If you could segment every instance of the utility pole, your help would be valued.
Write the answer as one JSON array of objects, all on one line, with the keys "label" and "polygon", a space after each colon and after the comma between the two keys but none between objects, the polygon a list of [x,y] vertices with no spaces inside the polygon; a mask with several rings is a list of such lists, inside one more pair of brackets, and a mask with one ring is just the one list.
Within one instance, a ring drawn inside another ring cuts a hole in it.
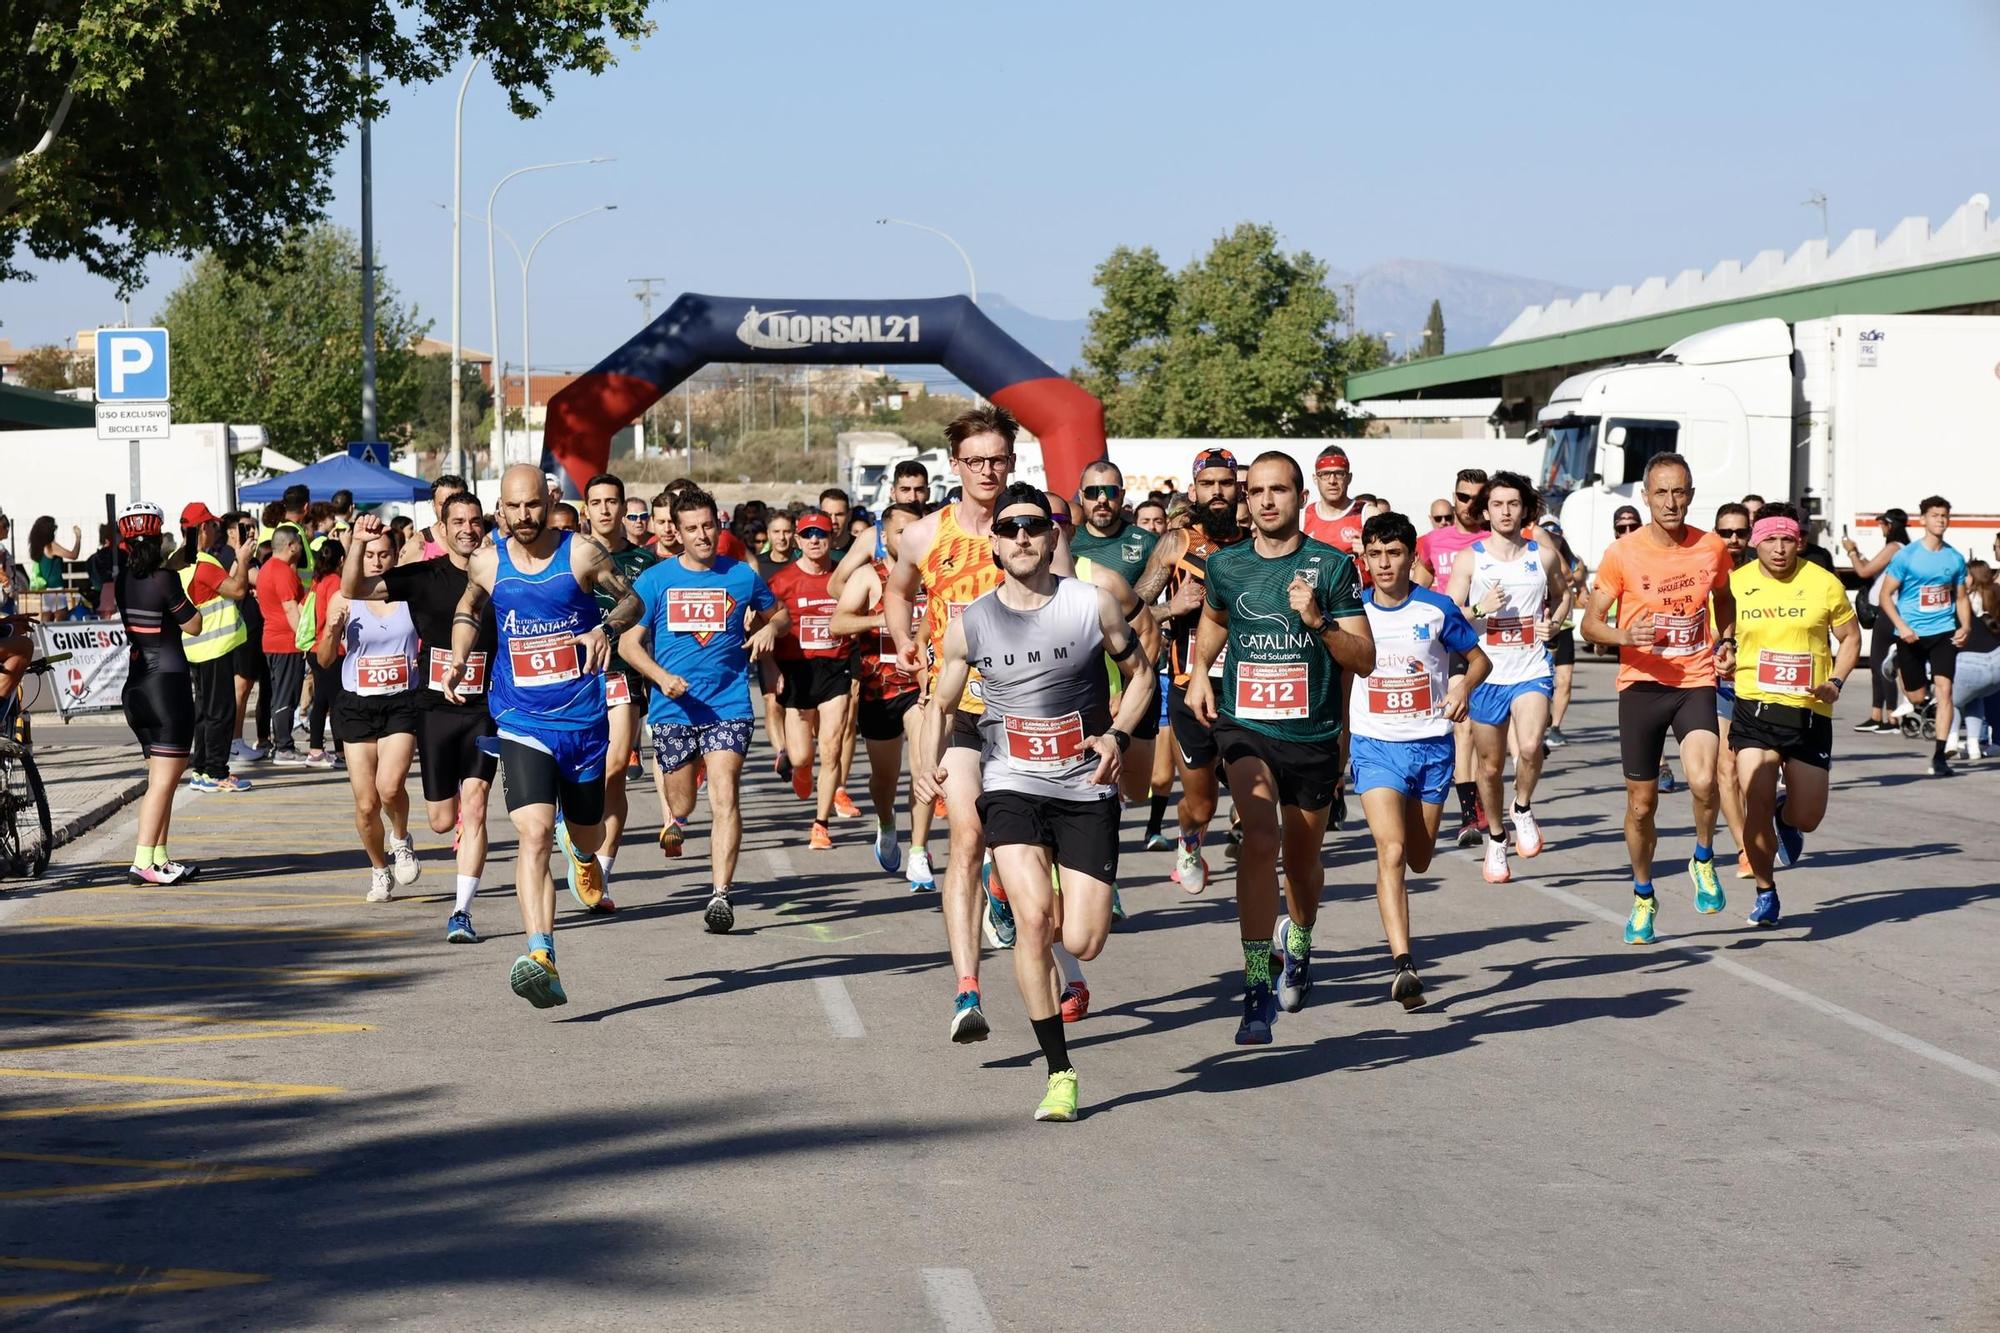
[{"label": "utility pole", "polygon": [[1817,208],[1821,215],[1823,237],[1830,242],[1830,227],[1828,209],[1828,199],[1823,191],[1815,189],[1801,206]]},{"label": "utility pole", "polygon": [[[364,110],[359,128],[361,221],[360,226],[361,272],[362,414],[361,433],[364,441],[378,440],[376,385],[375,310],[375,269],[373,257],[371,116]],[[361,76],[365,91],[371,80],[370,56],[364,48],[361,57]]]},{"label": "utility pole", "polygon": [[[653,323],[653,299],[655,286],[665,283],[665,279],[656,277],[628,278],[628,284],[639,288],[634,295],[641,305],[645,328]],[[638,453],[640,457],[644,456],[647,437],[655,433],[658,419],[656,407],[649,407],[643,415]]]}]

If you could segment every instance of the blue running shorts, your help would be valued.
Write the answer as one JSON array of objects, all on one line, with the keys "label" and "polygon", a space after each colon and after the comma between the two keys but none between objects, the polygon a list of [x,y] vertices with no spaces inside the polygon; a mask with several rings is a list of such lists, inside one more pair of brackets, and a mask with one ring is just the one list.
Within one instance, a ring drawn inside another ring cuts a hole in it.
[{"label": "blue running shorts", "polygon": [[1442,805],[1453,786],[1455,753],[1451,735],[1403,741],[1388,741],[1352,734],[1349,739],[1351,782],[1356,794],[1379,788],[1388,788],[1431,805]]},{"label": "blue running shorts", "polygon": [[1545,698],[1553,697],[1553,679],[1549,675],[1532,680],[1506,685],[1482,684],[1473,691],[1469,706],[1469,714],[1472,721],[1479,724],[1497,727],[1505,726],[1511,718],[1511,709],[1515,699],[1522,696],[1538,694]]}]

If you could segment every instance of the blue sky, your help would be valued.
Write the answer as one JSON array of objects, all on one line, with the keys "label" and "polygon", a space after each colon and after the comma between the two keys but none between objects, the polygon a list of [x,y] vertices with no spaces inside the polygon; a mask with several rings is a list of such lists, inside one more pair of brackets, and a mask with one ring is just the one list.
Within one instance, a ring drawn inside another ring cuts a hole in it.
[{"label": "blue sky", "polygon": [[[654,8],[660,32],[603,77],[567,76],[538,120],[515,121],[490,79],[475,78],[466,108],[466,210],[482,213],[490,184],[516,165],[604,154],[617,163],[522,177],[502,194],[498,217],[524,246],[549,222],[604,201],[620,207],[552,235],[535,263],[534,310],[537,366],[585,366],[638,327],[628,277],[662,276],[665,289],[792,297],[931,295],[963,290],[963,266],[943,240],[872,222],[888,213],[951,231],[975,259],[981,286],[1041,315],[1079,318],[1092,305],[1091,270],[1116,244],[1151,244],[1178,265],[1241,219],[1274,223],[1288,243],[1346,269],[1393,257],[1434,259],[1598,288],[1796,244],[1819,230],[1807,193],[1826,191],[1835,234],[1925,213],[1938,223],[1975,191],[2000,194],[2000,122],[1990,104],[2000,8],[1981,0],[1792,3],[1339,5],[1017,1],[1005,7],[904,0],[839,4],[684,0]],[[454,77],[436,86],[397,90],[376,134],[376,228],[382,263],[442,338],[449,324],[450,162]],[[0,334],[23,346],[118,318],[110,286],[71,266],[43,266],[38,283],[0,285]],[[466,343],[489,345],[483,233],[466,236]],[[499,267],[504,351],[519,355],[518,271],[504,246]],[[133,303],[135,323],[152,317],[182,267],[163,259]],[[356,225],[356,152],[339,161],[334,219]]]}]

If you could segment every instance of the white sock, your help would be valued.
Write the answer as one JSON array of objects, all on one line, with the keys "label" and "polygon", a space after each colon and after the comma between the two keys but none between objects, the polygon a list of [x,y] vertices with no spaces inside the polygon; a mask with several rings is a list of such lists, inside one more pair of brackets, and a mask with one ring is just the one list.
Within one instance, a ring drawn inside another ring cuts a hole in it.
[{"label": "white sock", "polygon": [[1085,980],[1084,973],[1077,959],[1059,941],[1052,944],[1051,952],[1064,977],[1065,984],[1084,984]]},{"label": "white sock", "polygon": [[604,880],[608,886],[615,860],[615,855],[607,855],[601,852],[595,855]]},{"label": "white sock", "polygon": [[456,876],[456,889],[455,912],[468,912],[480,885],[480,877],[460,874]]}]

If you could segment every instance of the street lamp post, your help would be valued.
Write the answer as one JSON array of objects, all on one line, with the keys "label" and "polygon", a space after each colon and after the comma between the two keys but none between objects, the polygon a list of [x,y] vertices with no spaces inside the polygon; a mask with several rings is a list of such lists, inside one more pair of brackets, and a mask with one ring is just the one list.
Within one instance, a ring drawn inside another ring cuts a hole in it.
[{"label": "street lamp post", "polygon": [[452,229],[452,279],[450,419],[449,434],[450,453],[456,470],[463,476],[465,469],[461,434],[462,386],[461,324],[462,316],[462,143],[463,105],[469,84],[484,56],[476,54],[463,79],[456,100],[454,127]]},{"label": "street lamp post", "polygon": [[958,253],[966,267],[970,299],[976,305],[978,301],[977,283],[973,263],[964,248],[951,236],[940,229],[924,224],[896,218],[885,217],[877,219],[877,225],[900,225],[933,234],[947,241]]},{"label": "street lamp post", "polygon": [[[532,444],[532,430],[530,420],[532,393],[531,329],[530,320],[530,279],[532,263],[539,246],[555,231],[569,224],[601,212],[616,211],[616,204],[602,204],[559,220],[543,230],[530,245],[522,262],[522,281],[521,298],[523,341],[523,449],[526,453]],[[501,406],[504,413],[504,398]]]}]

